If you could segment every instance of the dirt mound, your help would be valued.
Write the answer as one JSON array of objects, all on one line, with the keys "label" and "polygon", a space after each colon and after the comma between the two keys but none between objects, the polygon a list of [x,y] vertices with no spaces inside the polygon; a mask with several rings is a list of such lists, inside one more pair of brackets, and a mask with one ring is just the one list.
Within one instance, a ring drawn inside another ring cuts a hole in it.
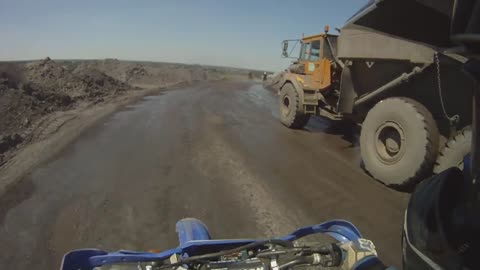
[{"label": "dirt mound", "polygon": [[36,62],[29,63],[25,65],[25,79],[28,81],[36,82],[46,87],[51,86],[56,86],[57,80],[64,80],[68,75],[63,67],[54,61],[47,57],[46,59]]},{"label": "dirt mound", "polygon": [[153,75],[147,70],[147,68],[143,65],[139,64],[135,64],[127,69],[125,73],[126,81],[130,81],[133,79],[139,79]]},{"label": "dirt mound", "polygon": [[25,80],[39,88],[65,94],[74,99],[89,99],[101,96],[105,96],[114,93],[128,89],[128,85],[113,78],[94,68],[87,64],[81,64],[71,72],[67,71],[63,66],[48,58],[41,61],[28,64],[25,67]]},{"label": "dirt mound", "polygon": [[117,80],[125,83],[127,80],[125,70],[126,63],[123,62],[116,59],[107,59],[103,60],[94,60],[83,62],[77,65],[76,72],[80,70],[97,70]]},{"label": "dirt mound", "polygon": [[113,78],[98,70],[93,68],[80,68],[75,69],[73,73],[73,80],[68,84],[72,85],[86,97],[89,99],[92,99],[98,97],[102,97],[122,92],[127,90],[132,87],[125,83]]},{"label": "dirt mound", "polygon": [[21,72],[21,68],[17,65],[9,63],[3,63],[1,64],[0,65],[0,91],[3,90],[10,88],[17,88],[19,84],[23,81],[23,73]]},{"label": "dirt mound", "polygon": [[14,134],[10,135],[0,135],[0,153],[1,153],[5,152],[13,147],[14,147],[23,141],[23,138],[18,134]]},{"label": "dirt mound", "polygon": [[[73,102],[71,98],[67,94],[55,92],[47,89],[43,86],[36,83],[25,80],[21,65],[5,65],[0,68],[5,72],[0,72],[0,136],[2,139],[0,142],[0,155],[24,140],[29,138],[25,131],[30,125],[44,115],[54,111],[69,109]],[[10,138],[19,138],[23,138],[20,140]]]},{"label": "dirt mound", "polygon": [[126,77],[128,82],[133,85],[137,85],[141,86],[150,85],[154,86],[169,83],[178,83],[182,82],[189,83],[196,81],[220,79],[220,76],[214,71],[209,70],[205,67],[199,66],[176,65],[166,64],[140,65],[128,67],[126,71],[127,75]]},{"label": "dirt mound", "polygon": [[102,102],[106,96],[113,96],[131,88],[128,84],[119,81],[97,70],[84,65],[78,66],[73,72],[49,58],[43,60],[24,64],[0,64],[0,165],[2,162],[3,154],[11,150],[24,141],[28,142],[31,138],[30,126],[47,114],[57,111],[63,111],[71,109],[80,103],[94,103]]},{"label": "dirt mound", "polygon": [[158,87],[167,84],[171,84],[183,82],[189,83],[189,82],[205,80],[216,80],[221,78],[221,76],[217,71],[217,70],[198,65],[189,65],[165,63],[141,62],[134,62],[120,61],[116,59],[106,59],[104,60],[91,61],[80,65],[86,65],[90,69],[96,69],[118,80],[135,86],[151,88],[152,87]]}]

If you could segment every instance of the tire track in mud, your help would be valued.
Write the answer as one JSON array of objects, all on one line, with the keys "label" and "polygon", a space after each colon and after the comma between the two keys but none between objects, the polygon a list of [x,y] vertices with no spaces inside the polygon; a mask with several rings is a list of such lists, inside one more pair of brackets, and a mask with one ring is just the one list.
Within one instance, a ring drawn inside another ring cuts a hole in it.
[{"label": "tire track in mud", "polygon": [[[192,158],[194,167],[200,173],[206,176],[215,174],[221,171],[226,182],[218,182],[213,184],[224,185],[230,196],[241,203],[246,205],[254,219],[257,227],[262,235],[266,237],[278,236],[289,232],[302,225],[297,221],[306,219],[302,217],[298,217],[298,212],[293,212],[269,191],[268,187],[262,183],[262,179],[246,165],[245,158],[237,153],[221,135],[221,131],[213,128],[201,135],[206,142],[198,144],[198,146],[209,146],[196,149],[195,154]],[[207,126],[215,125],[219,126],[223,124],[224,120],[221,116],[211,113],[205,118],[209,123]]]}]

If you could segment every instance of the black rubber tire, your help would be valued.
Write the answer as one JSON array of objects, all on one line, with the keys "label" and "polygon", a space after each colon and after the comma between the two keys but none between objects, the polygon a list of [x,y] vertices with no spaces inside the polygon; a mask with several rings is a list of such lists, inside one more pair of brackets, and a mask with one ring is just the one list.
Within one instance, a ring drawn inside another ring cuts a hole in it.
[{"label": "black rubber tire", "polygon": [[[298,94],[295,88],[291,83],[287,83],[281,87],[279,98],[280,120],[286,126],[293,129],[301,129],[308,123],[310,116],[309,114],[304,114],[301,105],[300,99]],[[288,99],[288,105],[285,105],[285,99]]]},{"label": "black rubber tire", "polygon": [[[420,103],[412,99],[401,97],[393,97],[381,101],[374,106],[368,113],[361,130],[360,142],[361,154],[365,169],[376,179],[389,186],[404,188],[410,188],[417,183],[431,174],[438,153],[439,145],[439,134],[437,125],[430,112]],[[389,125],[397,125],[400,131],[403,135],[403,139],[400,139],[401,144],[398,149],[393,161],[383,158],[378,147],[383,128]]]},{"label": "black rubber tire", "polygon": [[445,143],[444,148],[440,152],[436,161],[434,169],[434,173],[437,174],[451,167],[458,167],[463,170],[463,161],[465,156],[471,151],[472,133],[471,127],[470,126],[463,129],[457,133],[457,135],[450,139]]}]

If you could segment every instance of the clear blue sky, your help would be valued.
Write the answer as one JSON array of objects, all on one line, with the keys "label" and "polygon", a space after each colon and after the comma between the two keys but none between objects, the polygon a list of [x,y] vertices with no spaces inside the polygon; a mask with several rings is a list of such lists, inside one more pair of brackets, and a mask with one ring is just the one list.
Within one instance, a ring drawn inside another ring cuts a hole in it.
[{"label": "clear blue sky", "polygon": [[147,1],[107,0],[103,1],[81,0],[76,1],[62,0],[27,1],[23,0],[0,0],[0,60],[38,59],[48,56],[55,59],[75,58],[80,59],[109,58],[206,64],[274,70],[282,69],[288,65],[289,61],[280,57],[282,39],[300,38],[302,34],[313,34],[323,31],[323,26],[328,23],[332,28],[340,26],[357,10],[364,4],[367,0],[308,0],[304,1],[286,0],[235,0],[167,0]]}]

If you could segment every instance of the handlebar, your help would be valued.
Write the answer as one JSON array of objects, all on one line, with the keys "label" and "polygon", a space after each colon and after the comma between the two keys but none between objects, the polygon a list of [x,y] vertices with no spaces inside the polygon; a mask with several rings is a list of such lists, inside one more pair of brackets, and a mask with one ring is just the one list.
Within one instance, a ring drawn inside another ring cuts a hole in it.
[{"label": "handlebar", "polygon": [[[159,269],[162,269],[189,265],[188,269],[216,270],[217,269],[271,269],[278,270],[289,269],[301,266],[310,266],[335,267],[340,266],[342,262],[342,252],[340,248],[337,244],[331,244],[314,247],[294,247],[291,243],[287,244],[283,241],[273,240],[254,243],[234,249],[210,254],[190,257],[171,264],[162,265]],[[264,246],[266,243],[273,245],[268,248],[259,250],[254,250],[260,246]]]},{"label": "handlebar", "polygon": [[[158,270],[162,269],[205,270],[260,270],[280,270],[291,269],[302,266],[338,267],[342,262],[342,252],[340,248],[337,244],[331,244],[314,247],[294,247],[290,241],[287,245],[284,241],[268,240],[249,244],[238,248],[219,252],[189,257],[179,260],[179,255],[172,255],[169,260],[161,262],[117,264],[99,267],[98,269],[104,270],[123,269],[132,269]],[[268,247],[264,246],[267,242]]]},{"label": "handlebar", "polygon": [[[290,268],[297,266],[312,266],[319,265],[325,267],[336,267],[341,265],[342,261],[342,252],[337,244],[330,244],[317,247],[301,247],[293,248],[288,251],[294,254],[293,258],[289,260],[278,266],[279,270]],[[272,254],[273,255],[270,255],[270,260],[277,261],[280,259]],[[256,254],[260,258],[264,256],[263,254]]]}]

